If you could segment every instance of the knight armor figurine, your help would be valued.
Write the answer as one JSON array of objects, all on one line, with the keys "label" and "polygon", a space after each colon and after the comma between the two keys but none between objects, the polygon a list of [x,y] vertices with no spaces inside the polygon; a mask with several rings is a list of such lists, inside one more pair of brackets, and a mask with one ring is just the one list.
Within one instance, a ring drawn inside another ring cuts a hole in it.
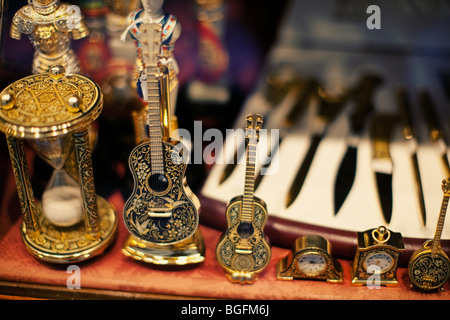
[{"label": "knight armor figurine", "polygon": [[28,35],[30,40],[35,48],[32,70],[32,74],[47,72],[52,65],[62,65],[65,69],[67,73],[80,73],[80,67],[78,58],[71,48],[71,38],[77,40],[85,37],[89,35],[89,30],[78,6],[65,3],[60,3],[60,0],[29,0],[29,4],[17,11],[13,18],[10,30],[10,36],[14,39],[19,40],[22,34]]}]

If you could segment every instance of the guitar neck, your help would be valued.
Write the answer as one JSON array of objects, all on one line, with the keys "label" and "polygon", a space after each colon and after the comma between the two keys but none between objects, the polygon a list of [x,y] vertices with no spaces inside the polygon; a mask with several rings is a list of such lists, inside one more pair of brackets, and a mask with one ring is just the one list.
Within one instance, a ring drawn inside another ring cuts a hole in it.
[{"label": "guitar neck", "polygon": [[162,130],[161,119],[160,96],[159,82],[156,77],[157,67],[155,66],[149,66],[146,68],[147,74],[147,98],[148,106],[147,117],[148,133],[150,141],[151,165],[151,169],[153,173],[164,173],[164,167],[162,143]]},{"label": "guitar neck", "polygon": [[445,195],[443,198],[441,206],[440,214],[439,216],[436,230],[432,245],[432,252],[435,253],[437,252],[440,246],[440,240],[442,232],[446,214],[447,209],[449,200],[449,196]]},{"label": "guitar neck", "polygon": [[256,143],[249,140],[247,149],[246,158],[246,162],[245,185],[244,190],[242,210],[241,215],[241,221],[249,222],[253,221],[253,204],[254,196],[255,174],[255,170],[256,158],[257,150]]},{"label": "guitar neck", "polygon": [[172,140],[172,127],[171,110],[170,87],[170,82],[169,69],[164,66],[160,66],[160,71],[159,80],[160,90],[161,122],[163,139]]}]

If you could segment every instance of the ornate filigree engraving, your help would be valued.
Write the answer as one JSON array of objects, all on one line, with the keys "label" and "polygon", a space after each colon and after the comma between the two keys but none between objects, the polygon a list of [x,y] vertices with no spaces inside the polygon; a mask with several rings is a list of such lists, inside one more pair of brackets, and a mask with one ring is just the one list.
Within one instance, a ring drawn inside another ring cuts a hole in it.
[{"label": "ornate filigree engraving", "polygon": [[[8,92],[14,99],[14,108],[0,108],[0,125],[7,134],[22,138],[36,138],[36,134],[41,138],[63,134],[84,127],[98,117],[102,109],[102,96],[98,86],[89,79],[80,75],[67,75],[56,81],[46,74],[38,74],[29,76],[15,82],[4,89],[2,94]],[[72,112],[68,107],[68,99],[73,96],[79,97],[80,103],[80,112]],[[20,131],[22,127],[24,131]]]},{"label": "ornate filigree engraving", "polygon": [[[217,252],[219,261],[227,268],[232,270],[239,271],[257,272],[264,268],[269,263],[271,255],[269,246],[264,240],[264,236],[261,228],[264,224],[266,219],[264,208],[258,203],[254,203],[254,207],[255,218],[252,224],[255,231],[252,235],[246,238],[240,236],[238,230],[240,221],[238,216],[242,206],[242,201],[239,200],[229,205],[227,214],[229,221],[229,226],[227,230],[218,246]],[[240,248],[252,248],[251,253],[238,253]]]},{"label": "ornate filigree engraving", "polygon": [[94,237],[90,234],[85,232],[85,229],[78,224],[71,227],[58,227],[50,223],[44,218],[40,224],[40,228],[36,231],[23,235],[26,241],[33,250],[37,250],[40,254],[45,253],[49,255],[70,255],[82,251],[87,254],[87,250],[96,250],[106,242],[112,240],[117,224],[114,211],[106,200],[97,196],[98,205],[100,214],[98,223],[99,237]]},{"label": "ornate filigree engraving", "polygon": [[151,154],[151,148],[150,144],[144,143],[135,148],[130,155],[130,159],[129,163],[135,182],[135,186],[133,193],[125,204],[124,213],[124,221],[129,231],[135,236],[143,240],[154,243],[169,244],[184,240],[192,235],[196,230],[198,223],[198,217],[197,208],[189,197],[185,193],[183,186],[183,179],[186,168],[186,164],[182,163],[175,163],[172,159],[174,151],[174,145],[167,143],[163,143],[164,149],[164,175],[167,179],[169,185],[161,191],[157,190],[153,190],[149,181],[152,175],[150,162]]},{"label": "ornate filigree engraving", "polygon": [[446,280],[448,278],[449,268],[448,262],[438,255],[427,254],[415,261],[414,265],[412,267],[413,272],[411,273],[413,277],[413,281],[422,287],[432,287],[430,288],[440,287]]},{"label": "ornate filigree engraving", "polygon": [[95,192],[95,185],[93,171],[93,167],[90,147],[88,130],[86,130],[81,132],[73,134],[79,174],[83,203],[83,209],[85,216],[86,225],[89,233],[96,233],[99,231],[98,222],[98,213],[97,196]]}]

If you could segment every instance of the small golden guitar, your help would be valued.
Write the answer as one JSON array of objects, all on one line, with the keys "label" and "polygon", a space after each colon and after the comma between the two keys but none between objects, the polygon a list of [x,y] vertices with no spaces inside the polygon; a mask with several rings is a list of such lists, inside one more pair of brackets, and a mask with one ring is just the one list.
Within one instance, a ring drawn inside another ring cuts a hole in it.
[{"label": "small golden guitar", "polygon": [[131,234],[140,239],[155,244],[174,244],[182,241],[192,236],[196,230],[199,222],[198,211],[200,205],[197,198],[189,189],[185,180],[187,157],[184,153],[186,149],[181,142],[170,139],[170,119],[166,118],[170,114],[169,109],[168,93],[169,89],[167,69],[158,64],[161,47],[161,25],[156,23],[141,25],[141,36],[142,58],[145,63],[146,73],[148,110],[147,115],[148,138],[134,148],[129,157],[129,166],[134,179],[134,188],[124,207],[124,222]]},{"label": "small golden guitar", "polygon": [[233,198],[229,203],[226,210],[227,229],[221,238],[216,248],[216,257],[221,266],[227,271],[227,275],[230,281],[238,283],[252,283],[256,278],[257,274],[267,267],[271,258],[271,249],[263,231],[268,218],[268,214],[265,202],[254,195],[255,169],[257,150],[257,145],[259,138],[259,130],[262,128],[263,118],[260,114],[249,114],[247,118],[246,136],[247,142],[245,183],[244,194]]}]

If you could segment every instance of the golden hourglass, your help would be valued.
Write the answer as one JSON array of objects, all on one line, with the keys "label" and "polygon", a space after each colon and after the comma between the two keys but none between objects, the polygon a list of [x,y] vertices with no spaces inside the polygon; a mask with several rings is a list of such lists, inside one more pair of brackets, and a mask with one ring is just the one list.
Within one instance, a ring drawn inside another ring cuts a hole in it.
[{"label": "golden hourglass", "polygon": [[[0,128],[6,135],[11,160],[23,217],[21,232],[24,244],[32,255],[47,262],[60,263],[68,263],[85,260],[103,252],[106,247],[112,242],[117,226],[116,212],[110,203],[95,193],[95,189],[88,129],[102,111],[103,97],[98,85],[86,77],[76,74],[66,75],[63,66],[52,66],[48,73],[37,74],[26,77],[11,84],[0,93]],[[39,202],[34,197],[24,147],[24,141],[28,142],[32,149],[55,170]]]}]

